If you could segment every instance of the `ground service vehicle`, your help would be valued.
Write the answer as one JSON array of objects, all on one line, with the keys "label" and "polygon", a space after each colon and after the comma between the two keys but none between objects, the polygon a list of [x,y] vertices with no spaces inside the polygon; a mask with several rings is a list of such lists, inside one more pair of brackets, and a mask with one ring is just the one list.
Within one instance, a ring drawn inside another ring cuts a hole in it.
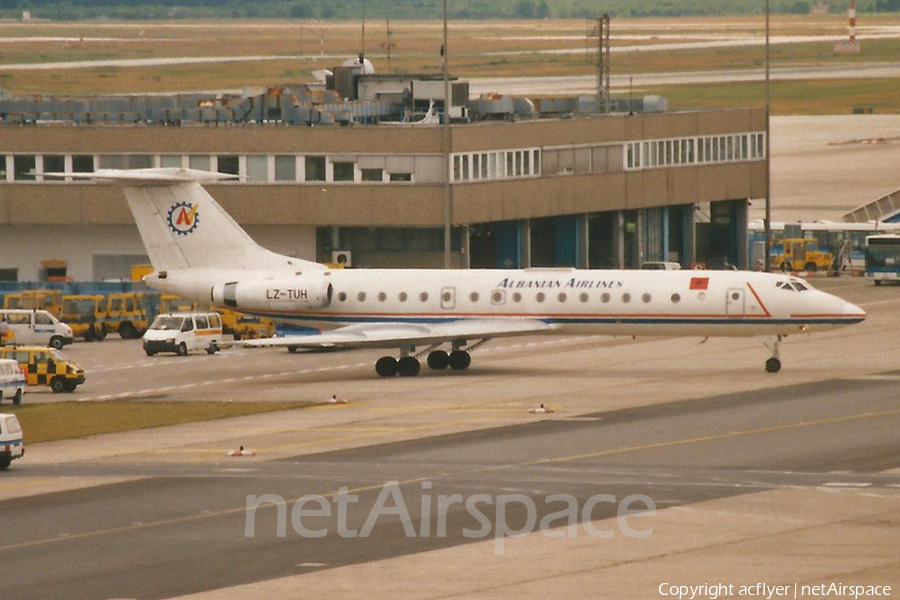
[{"label": "ground service vehicle", "polygon": [[107,320],[107,331],[115,331],[124,339],[137,339],[147,330],[155,315],[156,298],[154,294],[129,292],[127,293],[112,293],[107,296],[108,305]]},{"label": "ground service vehicle", "polygon": [[884,282],[900,282],[900,235],[894,234],[881,234],[866,237],[865,260],[865,277],[873,281],[876,285],[880,285]]},{"label": "ground service vehicle", "polygon": [[9,331],[4,337],[6,345],[18,345],[35,344],[48,345],[58,350],[74,341],[72,328],[61,322],[46,310],[2,309],[0,315],[6,322]]},{"label": "ground service vehicle", "polygon": [[103,340],[107,334],[107,301],[106,296],[99,294],[94,295],[63,295],[63,306],[61,320],[72,328],[73,336],[77,338],[82,338],[88,341]]},{"label": "ground service vehicle", "polygon": [[45,385],[50,387],[54,393],[67,392],[74,392],[78,385],[84,384],[85,374],[82,368],[70,361],[58,350],[45,347],[0,347],[0,359],[14,359],[20,367],[25,369],[26,382],[27,386],[38,386]]},{"label": "ground service vehicle", "polygon": [[23,396],[26,383],[24,372],[15,360],[8,359],[0,359],[0,400],[8,398],[11,399],[14,405],[20,404]]},{"label": "ground service vehicle", "polygon": [[10,465],[12,461],[22,457],[24,454],[24,449],[23,432],[16,416],[12,414],[0,414],[0,470],[6,470]]},{"label": "ground service vehicle", "polygon": [[834,255],[830,252],[820,251],[816,240],[800,238],[787,238],[782,240],[782,252],[777,252],[774,248],[771,260],[773,268],[779,268],[785,272],[794,271],[831,271],[834,261]]},{"label": "ground service vehicle", "polygon": [[247,339],[268,338],[274,336],[276,332],[275,322],[271,319],[266,317],[260,317],[223,309],[218,309],[222,319],[224,333],[232,335],[235,340]]},{"label": "ground service vehicle", "polygon": [[[272,337],[276,332],[275,322],[271,318],[253,316],[234,311],[223,309],[216,309],[221,317],[223,334],[233,336],[234,340],[263,338]],[[161,294],[159,304],[159,314],[196,312],[206,310],[209,306],[201,306],[198,302],[189,300],[172,294]]]},{"label": "ground service vehicle", "polygon": [[57,290],[26,290],[26,291],[14,293],[9,293],[4,296],[4,308],[15,309],[46,310],[58,318],[62,310],[62,293]]},{"label": "ground service vehicle", "polygon": [[165,314],[159,315],[143,336],[143,346],[148,357],[160,352],[173,352],[182,357],[192,350],[203,349],[209,354],[213,354],[219,349],[223,334],[220,314],[213,312],[205,313],[187,313]]}]

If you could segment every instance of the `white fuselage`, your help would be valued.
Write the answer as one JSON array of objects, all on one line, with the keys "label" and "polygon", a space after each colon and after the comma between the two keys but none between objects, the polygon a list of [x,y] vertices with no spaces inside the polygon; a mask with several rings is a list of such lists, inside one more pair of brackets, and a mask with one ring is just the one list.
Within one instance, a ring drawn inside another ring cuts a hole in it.
[{"label": "white fuselage", "polygon": [[351,324],[389,322],[436,323],[472,319],[531,319],[554,324],[561,333],[612,335],[715,336],[787,335],[861,322],[866,314],[859,308],[835,296],[812,289],[805,282],[783,275],[733,271],[649,271],[550,269],[504,270],[392,270],[308,269],[304,272],[191,269],[167,273],[164,280],[156,273],[146,278],[149,286],[228,308],[319,329],[331,329]]}]

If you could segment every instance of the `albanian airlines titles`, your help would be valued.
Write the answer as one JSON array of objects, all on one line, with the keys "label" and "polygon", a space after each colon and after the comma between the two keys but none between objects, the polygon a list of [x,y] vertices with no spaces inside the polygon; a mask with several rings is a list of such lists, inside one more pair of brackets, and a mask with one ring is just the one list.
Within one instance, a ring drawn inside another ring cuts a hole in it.
[{"label": "albanian airlines titles", "polygon": [[495,287],[499,288],[514,289],[534,288],[551,289],[619,289],[624,287],[625,283],[623,280],[594,280],[571,278],[567,280],[561,279],[527,279],[505,278]]}]

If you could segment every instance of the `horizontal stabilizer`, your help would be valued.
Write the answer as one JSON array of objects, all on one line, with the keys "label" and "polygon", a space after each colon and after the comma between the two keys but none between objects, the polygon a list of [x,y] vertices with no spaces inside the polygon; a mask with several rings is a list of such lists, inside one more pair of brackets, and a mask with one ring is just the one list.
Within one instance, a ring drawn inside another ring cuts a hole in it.
[{"label": "horizontal stabilizer", "polygon": [[190,182],[201,183],[213,183],[237,179],[236,175],[192,169],[176,168],[150,168],[146,169],[120,170],[116,169],[99,169],[93,172],[79,173],[45,173],[45,176],[64,178],[89,179],[119,183],[130,186],[159,185],[167,185]]}]

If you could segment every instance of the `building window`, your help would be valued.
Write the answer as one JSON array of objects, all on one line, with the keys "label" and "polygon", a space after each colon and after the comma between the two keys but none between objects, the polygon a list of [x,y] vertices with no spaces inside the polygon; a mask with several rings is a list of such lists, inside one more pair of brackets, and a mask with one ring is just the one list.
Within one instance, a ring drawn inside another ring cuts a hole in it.
[{"label": "building window", "polygon": [[247,172],[247,180],[250,182],[268,182],[268,157],[264,156],[246,156]]},{"label": "building window", "polygon": [[335,162],[333,165],[333,181],[350,182],[354,181],[355,163],[351,162]]},{"label": "building window", "polygon": [[223,155],[217,157],[217,171],[224,174],[239,175],[239,157],[235,155]]},{"label": "building window", "polygon": [[74,155],[72,158],[72,172],[77,173],[89,173],[94,171],[94,155]]},{"label": "building window", "polygon": [[361,169],[361,180],[365,182],[383,182],[383,169]]},{"label": "building window", "polygon": [[36,157],[33,155],[17,155],[13,157],[14,169],[14,181],[34,181],[36,178]]},{"label": "building window", "polygon": [[153,168],[154,164],[154,157],[149,155],[131,155],[127,157],[128,159],[128,168],[133,169]]},{"label": "building window", "polygon": [[[274,157],[275,161],[275,181],[288,181],[293,182],[297,181],[297,176],[296,172],[297,166],[295,155],[278,155]],[[323,158],[322,173],[322,180],[324,180],[324,159]]]},{"label": "building window", "polygon": [[[43,173],[63,173],[65,170],[65,157],[62,155],[45,155],[43,162]],[[3,161],[2,157],[0,157],[0,163],[4,162]],[[6,165],[0,164],[1,167]]]},{"label": "building window", "polygon": [[102,155],[98,157],[99,168],[106,169],[125,169],[125,157],[122,155]]},{"label": "building window", "polygon": [[182,168],[182,157],[179,155],[160,155],[160,167],[165,168]]},{"label": "building window", "polygon": [[390,182],[412,182],[412,177],[410,173],[390,173]]},{"label": "building window", "polygon": [[305,181],[326,181],[326,160],[324,156],[305,156]]},{"label": "building window", "polygon": [[211,171],[210,162],[210,156],[200,155],[193,155],[189,157],[189,167],[192,169],[207,171]]}]

